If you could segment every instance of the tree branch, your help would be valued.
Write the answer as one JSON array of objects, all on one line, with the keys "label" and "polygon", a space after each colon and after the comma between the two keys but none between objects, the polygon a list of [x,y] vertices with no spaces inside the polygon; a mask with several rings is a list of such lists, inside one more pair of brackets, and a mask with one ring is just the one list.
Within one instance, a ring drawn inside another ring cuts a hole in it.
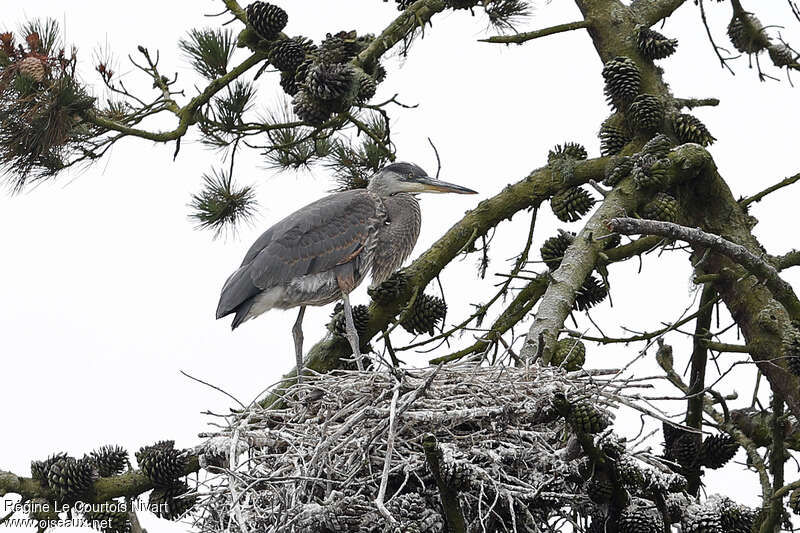
[{"label": "tree branch", "polygon": [[400,14],[370,45],[357,56],[354,61],[357,65],[362,67],[374,64],[383,54],[405,38],[408,33],[430,21],[433,16],[446,8],[445,0],[417,0]]},{"label": "tree branch", "polygon": [[676,10],[684,4],[686,0],[635,0],[630,7],[642,21],[648,27],[663,19],[668,17]]},{"label": "tree branch", "polygon": [[[700,449],[702,439],[703,409],[706,367],[708,355],[708,350],[707,346],[713,313],[713,305],[710,304],[716,300],[716,292],[711,284],[706,284],[703,289],[699,305],[701,310],[698,315],[695,327],[695,334],[693,338],[693,351],[691,357],[691,363],[690,384],[688,394],[686,418],[686,425],[698,431],[692,436],[696,442],[697,449]],[[688,492],[696,496],[701,485],[699,468],[692,468],[687,472]]]},{"label": "tree branch", "polygon": [[750,197],[740,200],[739,203],[744,207],[754,202],[758,202],[766,196],[782,188],[790,185],[800,180],[800,172],[779,182]]},{"label": "tree branch", "polygon": [[696,228],[691,228],[668,222],[621,217],[612,219],[608,223],[608,227],[613,231],[627,235],[637,234],[644,235],[657,235],[685,241],[691,244],[709,248],[727,257],[746,268],[752,274],[763,280],[774,296],[786,309],[793,318],[800,318],[800,303],[790,284],[781,278],[777,270],[771,264],[752,253],[745,247],[725,239],[718,235],[713,235]]},{"label": "tree branch", "polygon": [[212,81],[200,94],[196,96],[176,113],[179,118],[179,124],[174,130],[163,132],[153,132],[127,126],[94,113],[88,113],[85,118],[89,122],[107,130],[117,131],[125,135],[138,137],[156,142],[167,142],[181,138],[187,131],[194,119],[195,112],[203,105],[207,103],[215,94],[248,70],[266,58],[266,54],[262,52],[256,52],[248,58],[224,75]]},{"label": "tree branch", "polygon": [[[531,359],[540,352],[547,364],[559,333],[574,304],[577,292],[597,263],[604,244],[596,239],[609,233],[607,221],[621,213],[634,212],[642,202],[650,199],[651,193],[637,188],[632,179],[628,178],[608,194],[566,251],[560,266],[552,274],[552,280],[540,303],[536,316],[529,330],[521,352],[523,358]],[[709,154],[698,145],[686,144],[669,153],[671,164],[664,179],[666,183],[673,184],[695,178],[711,160]]]},{"label": "tree branch", "polygon": [[[119,475],[97,479],[87,496],[80,500],[90,503],[102,503],[120,497],[133,498],[154,488],[154,482],[140,470],[136,470]],[[9,472],[0,471],[0,497],[9,494],[18,494],[25,500],[36,498],[44,498],[50,501],[56,499],[49,489],[33,478],[22,477]],[[183,474],[188,475],[197,472],[200,468],[197,455],[189,454]]]},{"label": "tree branch", "polygon": [[[698,265],[699,274],[725,274],[713,284],[742,333],[752,358],[769,382],[772,389],[781,395],[789,408],[796,417],[800,416],[800,385],[797,378],[786,367],[785,361],[781,356],[785,351],[784,337],[791,325],[787,311],[773,296],[771,291],[749,273],[747,269],[722,254],[707,254],[708,247],[693,245],[692,261]],[[682,206],[687,225],[700,227],[706,232],[718,235],[724,235],[726,239],[744,246],[753,254],[761,254],[763,249],[757,239],[753,236],[747,223],[747,215],[734,197],[729,188],[713,164],[702,178],[676,190],[676,194]]]},{"label": "tree branch", "polygon": [[445,513],[446,525],[448,533],[467,533],[466,524],[459,500],[458,495],[458,491],[448,485],[443,477],[441,461],[442,453],[434,435],[427,435],[423,440],[423,446],[427,463],[433,475],[437,485],[442,503],[442,507]]},{"label": "tree branch", "polygon": [[494,36],[484,39],[479,39],[480,42],[508,44],[520,44],[535,39],[559,33],[590,27],[591,23],[589,20],[581,20],[562,24],[538,30],[510,35],[502,35]]}]

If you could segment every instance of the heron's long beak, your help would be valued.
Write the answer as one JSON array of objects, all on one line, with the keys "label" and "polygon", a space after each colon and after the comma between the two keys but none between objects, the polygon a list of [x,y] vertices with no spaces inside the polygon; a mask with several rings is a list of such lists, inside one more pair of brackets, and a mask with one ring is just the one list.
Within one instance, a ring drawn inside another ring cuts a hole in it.
[{"label": "heron's long beak", "polygon": [[455,184],[442,181],[433,178],[427,177],[415,180],[420,186],[420,191],[423,192],[447,193],[468,194],[477,194],[477,191]]}]

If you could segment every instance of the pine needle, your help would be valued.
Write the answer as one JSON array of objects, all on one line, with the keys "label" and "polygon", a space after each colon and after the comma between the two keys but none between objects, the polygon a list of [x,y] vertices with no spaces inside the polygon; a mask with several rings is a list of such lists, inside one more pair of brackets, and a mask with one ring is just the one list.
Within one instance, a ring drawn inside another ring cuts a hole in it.
[{"label": "pine needle", "polygon": [[194,69],[201,75],[209,80],[213,80],[227,73],[228,64],[235,50],[236,43],[231,30],[204,28],[206,29],[193,29],[189,31],[188,39],[180,39],[178,46],[187,58]]},{"label": "pine needle", "polygon": [[231,175],[223,170],[212,169],[212,173],[203,175],[204,187],[199,193],[192,195],[189,206],[193,211],[189,216],[197,222],[198,229],[212,229],[215,233],[215,238],[229,229],[235,231],[236,227],[243,222],[249,222],[255,214],[257,206],[254,189],[249,186],[237,187],[234,183]]}]

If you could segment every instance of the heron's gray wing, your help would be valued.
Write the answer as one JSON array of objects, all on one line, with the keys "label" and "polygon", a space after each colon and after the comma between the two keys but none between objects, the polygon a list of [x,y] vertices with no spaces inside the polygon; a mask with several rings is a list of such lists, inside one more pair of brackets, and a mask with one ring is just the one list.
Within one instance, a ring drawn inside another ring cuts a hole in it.
[{"label": "heron's gray wing", "polygon": [[354,258],[364,247],[377,221],[377,205],[371,194],[362,189],[329,195],[293,213],[266,231],[254,244],[248,252],[242,265],[228,280],[223,289],[217,313],[218,317],[231,313],[239,306],[263,290],[286,283],[297,277],[327,271]]}]

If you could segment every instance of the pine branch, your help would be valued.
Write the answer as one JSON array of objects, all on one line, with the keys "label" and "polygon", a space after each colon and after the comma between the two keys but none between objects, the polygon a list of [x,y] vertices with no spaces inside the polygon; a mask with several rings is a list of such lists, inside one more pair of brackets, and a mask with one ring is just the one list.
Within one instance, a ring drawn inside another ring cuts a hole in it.
[{"label": "pine branch", "polygon": [[[90,503],[102,503],[120,497],[133,498],[154,488],[155,483],[140,470],[136,470],[122,474],[100,478],[95,481],[88,497],[81,500]],[[0,471],[0,497],[10,494],[19,494],[24,501],[36,498],[44,498],[52,502],[55,498],[49,489],[33,478],[18,476],[10,472]],[[187,459],[183,475],[187,475],[197,472],[200,468],[197,455],[190,454]]]},{"label": "pine branch", "polygon": [[[529,330],[521,352],[522,358],[531,359],[538,354],[542,354],[544,362],[548,363],[557,338],[573,307],[577,292],[598,263],[603,246],[597,239],[609,233],[608,221],[620,213],[635,211],[642,202],[649,200],[651,193],[637,188],[632,179],[626,179],[604,198],[601,204],[567,250],[559,268],[552,273],[552,281],[541,301],[535,318]],[[664,180],[665,187],[695,178],[710,162],[710,155],[698,145],[686,144],[668,154],[671,163]]]}]

